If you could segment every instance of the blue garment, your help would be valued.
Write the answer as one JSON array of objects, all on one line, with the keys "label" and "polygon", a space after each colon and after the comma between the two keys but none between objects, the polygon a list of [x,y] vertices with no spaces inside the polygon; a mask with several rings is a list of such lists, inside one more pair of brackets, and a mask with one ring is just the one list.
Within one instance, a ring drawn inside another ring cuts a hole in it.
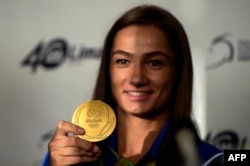
[{"label": "blue garment", "polygon": [[50,166],[50,162],[49,153],[47,152],[42,161],[41,166]]},{"label": "blue garment", "polygon": [[[143,160],[147,159],[149,161],[153,161],[157,156],[161,147],[165,135],[169,126],[170,121],[168,121],[164,126],[162,130],[151,148],[146,154],[136,165],[139,166],[143,166],[145,165],[145,161]],[[119,154],[117,152],[117,143],[116,145],[117,139],[116,134],[113,133],[110,138],[109,143],[110,150],[105,153],[103,157],[104,163],[105,166],[110,166],[115,165],[117,158],[114,154],[115,153]],[[113,150],[114,152],[112,152]]]},{"label": "blue garment", "polygon": [[[200,141],[197,146],[197,151],[199,155],[199,159],[200,159],[202,165],[207,166],[208,166],[216,160],[218,160],[220,164],[222,159],[222,154],[220,150],[219,150],[213,146],[203,141]],[[136,165],[137,166],[145,166],[145,163],[155,160],[156,160],[161,147],[162,147],[163,141],[169,127],[169,122],[167,122],[164,126],[162,130],[151,148],[147,153]],[[110,166],[115,165],[115,164],[117,160],[117,156],[114,154],[118,154],[117,151],[116,139],[116,134],[113,133],[109,138],[109,146],[108,150],[104,151],[103,152],[101,157],[102,159],[102,164],[103,162],[105,166]],[[49,166],[49,153],[47,153],[43,161],[41,166]]]}]

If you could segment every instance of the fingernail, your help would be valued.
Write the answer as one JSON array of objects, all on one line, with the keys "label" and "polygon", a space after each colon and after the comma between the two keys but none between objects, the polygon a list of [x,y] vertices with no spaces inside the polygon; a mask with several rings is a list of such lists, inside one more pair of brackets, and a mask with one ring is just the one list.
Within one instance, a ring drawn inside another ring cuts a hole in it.
[{"label": "fingernail", "polygon": [[93,148],[93,152],[95,153],[99,151],[98,145],[97,147],[96,144]]},{"label": "fingernail", "polygon": [[81,134],[85,133],[83,132],[85,131],[81,128],[78,128],[78,132]]}]

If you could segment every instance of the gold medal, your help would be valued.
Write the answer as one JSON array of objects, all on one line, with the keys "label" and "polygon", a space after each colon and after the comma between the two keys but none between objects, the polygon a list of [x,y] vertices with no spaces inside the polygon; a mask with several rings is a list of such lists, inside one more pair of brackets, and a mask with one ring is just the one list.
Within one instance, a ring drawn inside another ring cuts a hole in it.
[{"label": "gold medal", "polygon": [[116,125],[116,118],[115,114],[113,110],[110,106],[103,102],[98,100],[94,100],[92,101],[86,102],[77,107],[74,113],[73,112],[72,123],[73,123],[84,128],[85,132],[85,134],[83,135],[79,135],[79,137],[85,140],[92,142],[97,142],[102,140],[106,138],[113,132]]}]

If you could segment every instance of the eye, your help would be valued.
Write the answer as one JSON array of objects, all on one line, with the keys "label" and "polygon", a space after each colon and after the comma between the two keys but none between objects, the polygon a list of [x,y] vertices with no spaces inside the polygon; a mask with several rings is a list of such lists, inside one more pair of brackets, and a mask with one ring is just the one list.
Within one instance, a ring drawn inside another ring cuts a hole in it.
[{"label": "eye", "polygon": [[120,67],[125,67],[129,65],[129,61],[126,59],[119,59],[115,60],[115,63]]},{"label": "eye", "polygon": [[150,60],[148,63],[149,66],[153,68],[161,68],[164,64],[164,62],[160,60]]},{"label": "eye", "polygon": [[117,59],[116,62],[118,64],[128,64],[128,60],[124,59]]}]

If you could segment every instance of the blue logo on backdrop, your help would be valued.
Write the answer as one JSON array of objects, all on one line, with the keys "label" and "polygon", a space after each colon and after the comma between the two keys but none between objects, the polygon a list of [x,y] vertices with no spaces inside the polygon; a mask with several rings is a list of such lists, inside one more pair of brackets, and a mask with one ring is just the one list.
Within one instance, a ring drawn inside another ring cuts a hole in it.
[{"label": "blue logo on backdrop", "polygon": [[97,59],[101,58],[101,50],[100,48],[96,48],[82,47],[81,48],[77,50],[75,46],[69,45],[66,40],[61,38],[56,38],[58,39],[54,39],[47,43],[42,41],[37,44],[32,50],[24,59],[21,63],[22,66],[26,66],[31,67],[32,72],[34,73],[37,71],[38,67],[42,67],[50,70],[58,68],[61,65],[67,60],[68,60],[72,62],[78,62],[88,58]]},{"label": "blue logo on backdrop", "polygon": [[[210,63],[206,66],[207,70],[210,70],[215,69],[224,65],[227,63],[229,63],[233,62],[237,57],[238,61],[250,61],[250,39],[239,39],[236,44],[236,45],[230,40],[231,34],[227,33],[224,33],[220,35],[215,37],[212,41],[211,45],[209,47],[209,53],[212,60],[212,62],[208,62]],[[238,51],[236,55],[235,50],[239,50]]]}]

